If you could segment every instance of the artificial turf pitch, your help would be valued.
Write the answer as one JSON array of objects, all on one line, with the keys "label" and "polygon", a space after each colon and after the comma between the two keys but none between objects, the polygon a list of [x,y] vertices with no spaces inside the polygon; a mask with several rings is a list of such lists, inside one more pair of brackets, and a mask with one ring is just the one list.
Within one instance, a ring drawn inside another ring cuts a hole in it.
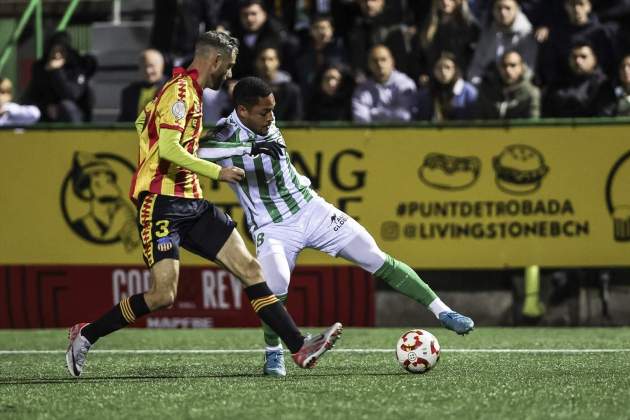
[{"label": "artificial turf pitch", "polygon": [[[287,359],[288,377],[281,379],[263,377],[261,368],[262,352],[194,353],[189,350],[255,349],[260,344],[261,332],[251,329],[182,330],[124,330],[100,340],[89,355],[84,375],[78,379],[70,377],[66,369],[63,351],[67,344],[64,330],[0,331],[0,419],[24,418],[139,419],[231,418],[248,419],[372,419],[551,419],[630,419],[630,328],[594,328],[566,329],[536,328],[480,328],[464,338],[445,330],[432,329],[444,350],[437,367],[425,375],[413,375],[401,370],[394,357],[394,345],[404,328],[391,329],[347,329],[334,350],[325,356],[314,370],[300,370]],[[503,349],[507,352],[484,352],[479,349]],[[187,350],[155,354],[155,350]],[[147,350],[151,352],[120,352],[116,350]],[[23,350],[58,352],[18,353]]]}]

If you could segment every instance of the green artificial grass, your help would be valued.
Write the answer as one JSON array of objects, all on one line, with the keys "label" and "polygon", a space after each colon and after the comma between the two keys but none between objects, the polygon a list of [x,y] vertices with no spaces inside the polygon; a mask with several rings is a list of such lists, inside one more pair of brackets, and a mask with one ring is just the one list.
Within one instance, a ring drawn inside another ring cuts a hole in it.
[{"label": "green artificial grass", "polygon": [[[482,328],[463,338],[445,330],[431,329],[442,345],[442,357],[435,369],[423,375],[409,374],[399,367],[394,356],[394,346],[404,328],[391,329],[347,329],[334,350],[325,356],[314,370],[300,370],[287,358],[288,376],[282,379],[263,377],[262,372],[262,353],[169,354],[94,352],[89,354],[87,366],[81,379],[71,378],[67,371],[63,351],[68,344],[63,330],[0,331],[0,419],[43,419],[48,418],[79,419],[184,419],[188,418],[247,419],[451,419],[629,419],[630,412],[630,328],[596,328],[562,329],[540,328]],[[135,350],[256,349],[262,344],[261,332],[251,329],[184,330],[151,330],[127,329],[100,340],[93,350]],[[543,352],[549,349],[619,349],[611,352]],[[8,350],[56,350],[60,352],[31,354],[1,353]],[[529,351],[493,353],[480,352],[473,349],[520,349]],[[391,349],[391,352],[377,352],[372,349]],[[355,352],[335,351],[343,349],[359,349]]]}]

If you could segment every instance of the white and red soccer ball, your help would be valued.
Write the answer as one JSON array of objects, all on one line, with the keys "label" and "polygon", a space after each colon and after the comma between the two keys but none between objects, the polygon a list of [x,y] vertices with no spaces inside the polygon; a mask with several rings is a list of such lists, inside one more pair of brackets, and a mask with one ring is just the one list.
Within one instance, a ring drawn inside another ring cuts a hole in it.
[{"label": "white and red soccer ball", "polygon": [[401,366],[410,373],[425,373],[434,367],[440,359],[440,347],[438,341],[435,336],[425,330],[419,329],[415,329],[406,332],[399,338],[396,348],[396,357]]}]

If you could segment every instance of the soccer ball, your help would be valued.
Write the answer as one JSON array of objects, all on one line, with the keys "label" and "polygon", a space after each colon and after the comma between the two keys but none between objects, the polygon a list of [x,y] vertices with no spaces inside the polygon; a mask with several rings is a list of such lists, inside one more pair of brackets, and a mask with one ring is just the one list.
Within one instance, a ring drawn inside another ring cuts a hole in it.
[{"label": "soccer ball", "polygon": [[425,330],[419,329],[415,329],[406,332],[399,338],[396,348],[396,357],[401,366],[410,373],[425,373],[434,367],[440,359],[440,347],[438,341],[435,336]]}]

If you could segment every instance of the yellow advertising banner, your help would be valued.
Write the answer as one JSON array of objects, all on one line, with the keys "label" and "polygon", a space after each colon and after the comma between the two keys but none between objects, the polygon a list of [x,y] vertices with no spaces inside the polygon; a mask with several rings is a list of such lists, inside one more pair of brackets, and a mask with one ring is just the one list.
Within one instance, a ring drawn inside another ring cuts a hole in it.
[{"label": "yellow advertising banner", "polygon": [[[283,129],[294,166],[312,180],[314,186],[323,197],[361,222],[385,251],[417,268],[495,268],[537,265],[553,267],[630,266],[630,125],[603,126],[540,126],[508,128],[481,128]],[[142,264],[136,221],[136,212],[127,195],[137,155],[137,140],[132,130],[29,130],[22,132],[0,131],[0,141],[4,156],[0,171],[2,186],[0,264]],[[230,212],[246,237],[243,214],[229,186],[204,180],[204,197]],[[306,251],[298,263],[324,265],[346,263],[318,252]],[[186,253],[182,257],[184,264],[203,265],[204,260]]]}]

